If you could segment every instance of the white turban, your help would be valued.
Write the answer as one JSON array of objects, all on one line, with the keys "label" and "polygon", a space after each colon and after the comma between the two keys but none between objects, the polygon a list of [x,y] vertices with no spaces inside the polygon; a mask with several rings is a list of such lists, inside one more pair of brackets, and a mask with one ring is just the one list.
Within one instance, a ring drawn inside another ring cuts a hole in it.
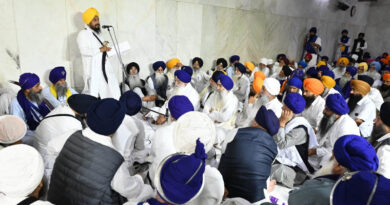
[{"label": "white turban", "polygon": [[175,148],[177,152],[183,152],[187,154],[192,154],[195,150],[196,144],[196,140],[199,138],[202,143],[204,144],[206,152],[210,151],[216,141],[216,129],[213,121],[205,114],[200,112],[192,111],[193,112],[188,112],[181,116],[177,122],[174,126],[173,131],[173,139]]},{"label": "white turban", "polygon": [[355,60],[356,62],[358,58],[358,55],[356,54],[352,54],[351,58]]},{"label": "white turban", "polygon": [[268,59],[264,58],[261,58],[260,61],[261,64],[267,65],[268,63]]},{"label": "white turban", "polygon": [[267,61],[267,65],[269,65],[273,64],[273,60],[272,59],[268,59]]},{"label": "white turban", "polygon": [[280,83],[277,79],[273,78],[266,78],[264,81],[263,87],[267,90],[270,94],[275,96],[279,94],[280,90]]},{"label": "white turban", "polygon": [[43,177],[44,171],[44,167],[43,160],[41,156],[36,149],[30,146],[22,144],[12,145],[0,150],[0,193],[4,193],[7,197],[25,197],[32,193],[38,186],[41,182]]},{"label": "white turban", "polygon": [[24,121],[20,118],[16,116],[10,115],[3,115],[5,116],[0,116],[0,143],[5,144],[11,144],[16,142],[22,139],[25,135],[27,131],[27,127]]}]

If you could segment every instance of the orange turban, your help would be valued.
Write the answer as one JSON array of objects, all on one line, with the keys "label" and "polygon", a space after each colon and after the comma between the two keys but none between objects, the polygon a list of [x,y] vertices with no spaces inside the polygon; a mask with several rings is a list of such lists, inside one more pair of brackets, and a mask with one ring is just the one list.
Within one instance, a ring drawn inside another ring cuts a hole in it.
[{"label": "orange turban", "polygon": [[359,64],[358,67],[361,67],[362,66],[364,70],[365,73],[368,69],[368,64],[365,62],[363,62]]},{"label": "orange turban", "polygon": [[169,70],[170,69],[174,67],[179,63],[180,63],[180,60],[177,58],[173,58],[167,62],[167,66]]},{"label": "orange turban", "polygon": [[324,86],[322,82],[319,80],[315,78],[308,78],[303,81],[303,87],[310,91],[312,93],[316,95],[318,95],[322,94],[324,90]]},{"label": "orange turban", "polygon": [[263,86],[264,81],[262,80],[264,79],[259,78],[255,78],[252,85],[254,90],[255,90],[256,93],[260,93],[261,90]]},{"label": "orange turban", "polygon": [[254,73],[254,77],[255,79],[258,78],[262,78],[260,79],[265,80],[266,77],[264,73],[260,71],[258,71]]},{"label": "orange turban", "polygon": [[351,88],[355,89],[356,91],[360,93],[364,96],[368,94],[369,93],[371,88],[370,89],[370,85],[366,82],[361,80],[352,80],[351,83]]},{"label": "orange turban", "polygon": [[383,76],[383,80],[390,81],[390,74],[384,74]]},{"label": "orange turban", "polygon": [[253,71],[255,68],[255,66],[252,62],[246,61],[244,65],[245,65],[245,67],[251,71]]},{"label": "orange turban", "polygon": [[337,62],[338,63],[340,63],[342,60],[346,66],[347,65],[349,64],[349,59],[345,57],[342,57],[338,59]]},{"label": "orange turban", "polygon": [[335,80],[332,78],[328,76],[323,76],[322,75],[321,80],[325,87],[329,89],[334,87],[336,84]]},{"label": "orange turban", "polygon": [[383,62],[386,66],[387,65],[389,64],[389,60],[388,60],[384,58],[383,58],[379,61]]},{"label": "orange turban", "polygon": [[386,58],[389,62],[390,60],[390,56],[389,54]]},{"label": "orange turban", "polygon": [[83,20],[85,24],[89,24],[95,16],[99,16],[99,14],[97,10],[94,8],[92,7],[88,9],[82,14],[82,20]]},{"label": "orange turban", "polygon": [[317,65],[318,68],[323,65],[326,65],[326,62],[324,61],[319,61]]}]

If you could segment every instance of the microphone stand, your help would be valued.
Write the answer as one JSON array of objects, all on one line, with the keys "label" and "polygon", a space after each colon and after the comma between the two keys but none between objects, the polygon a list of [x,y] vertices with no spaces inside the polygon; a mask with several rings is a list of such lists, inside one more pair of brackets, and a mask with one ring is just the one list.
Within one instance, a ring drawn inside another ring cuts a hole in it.
[{"label": "microphone stand", "polygon": [[[108,32],[113,43],[116,54],[120,64],[121,64],[122,72],[122,88],[121,93],[123,93],[124,89],[123,83],[124,83],[127,78],[127,75],[126,70],[124,64],[122,60],[121,54],[118,43],[114,27],[112,27],[113,31],[113,36],[111,33],[110,27],[107,27]],[[114,38],[112,37],[114,36]]]}]

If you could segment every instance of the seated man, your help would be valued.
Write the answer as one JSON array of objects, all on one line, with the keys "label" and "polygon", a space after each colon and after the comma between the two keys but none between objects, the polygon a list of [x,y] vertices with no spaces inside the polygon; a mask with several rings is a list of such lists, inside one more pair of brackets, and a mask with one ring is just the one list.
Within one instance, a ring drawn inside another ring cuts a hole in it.
[{"label": "seated man", "polygon": [[273,174],[277,182],[279,182],[289,187],[293,187],[294,184],[300,184],[304,179],[308,173],[312,173],[315,171],[308,160],[308,149],[318,145],[314,131],[309,123],[304,117],[297,116],[304,111],[306,101],[300,94],[294,93],[288,93],[284,101],[283,112],[280,121],[280,127],[277,134],[273,136],[279,150],[278,155],[276,159],[280,164],[273,165]]},{"label": "seated man", "polygon": [[1,189],[0,203],[5,205],[18,204],[46,205],[50,205],[52,203],[39,200],[41,190],[43,186],[42,180],[44,169],[44,164],[41,156],[33,147],[26,145],[20,144],[5,148],[0,151],[0,175],[3,177],[0,181],[0,191]]},{"label": "seated man", "polygon": [[0,150],[8,146],[9,146],[22,143],[22,139],[25,135],[27,131],[27,127],[24,121],[18,117],[17,116],[9,115],[2,115],[4,116],[0,116]]},{"label": "seated man", "polygon": [[384,74],[382,78],[382,84],[379,89],[382,96],[385,102],[389,102],[390,100],[390,74]]},{"label": "seated man", "polygon": [[259,71],[263,72],[266,77],[269,77],[270,75],[270,69],[271,68],[267,67],[268,63],[268,59],[264,58],[261,58],[259,64],[258,71]]},{"label": "seated man", "polygon": [[252,62],[248,61],[246,61],[244,65],[246,69],[246,74],[250,82],[250,84],[253,82],[254,78],[254,73],[257,72],[257,68],[255,68],[255,66]]},{"label": "seated man", "polygon": [[154,88],[151,88],[151,86],[146,86],[146,84],[145,80],[141,79],[139,75],[140,69],[139,65],[135,62],[131,62],[126,66],[127,78],[122,84],[122,94],[129,90],[133,91],[139,95],[142,99],[146,99],[142,102],[143,106],[150,108],[155,106],[153,101],[146,101],[149,99],[144,97],[147,96],[151,93],[154,93]]},{"label": "seated man", "polygon": [[360,80],[351,80],[351,92],[350,96],[348,100],[348,105],[350,112],[349,114],[352,119],[354,119],[360,130],[361,136],[366,138],[370,136],[373,128],[373,122],[376,116],[376,109],[375,105],[371,100],[368,95],[370,91],[370,85],[364,81]]},{"label": "seated man", "polygon": [[22,139],[23,143],[32,145],[33,137],[35,129],[39,124],[42,119],[48,114],[53,107],[44,98],[42,94],[42,88],[40,85],[40,81],[39,77],[35,74],[31,73],[25,73],[20,76],[19,81],[19,85],[21,88],[18,93],[16,98],[13,99],[11,103],[11,114],[19,117],[25,121],[28,126],[28,130],[26,136]]},{"label": "seated man", "polygon": [[49,80],[51,81],[52,85],[43,89],[42,93],[45,99],[47,99],[51,105],[55,108],[59,106],[59,105],[63,105],[67,103],[67,100],[71,95],[78,94],[75,90],[69,87],[66,81],[66,71],[64,67],[56,67],[51,70],[51,71],[49,75]]},{"label": "seated man", "polygon": [[235,72],[235,68],[237,63],[240,63],[240,56],[236,55],[234,55],[229,58],[230,65],[231,64],[230,66],[226,68],[227,75],[231,78],[233,78]]},{"label": "seated man", "polygon": [[221,75],[225,75],[224,71],[220,71],[216,70],[218,71],[213,72],[209,80],[209,82],[207,86],[199,93],[201,101],[201,108],[203,109],[206,102],[208,100],[212,93],[216,92],[217,88],[217,83],[219,80],[219,76]]},{"label": "seated man", "polygon": [[71,204],[76,201],[81,201],[87,204],[96,204],[105,203],[114,204],[123,203],[126,199],[130,201],[138,201],[148,197],[152,194],[152,190],[149,186],[144,184],[141,176],[136,174],[132,177],[127,169],[122,156],[113,145],[111,138],[121,124],[125,116],[125,109],[118,100],[107,98],[96,102],[91,106],[87,114],[87,120],[88,128],[76,132],[69,137],[54,164],[48,196],[48,200],[55,204]]},{"label": "seated man", "polygon": [[240,63],[236,63],[235,66],[235,74],[232,78],[234,82],[234,84],[233,93],[234,93],[241,104],[245,102],[246,101],[249,94],[250,86],[250,82],[248,78],[245,74],[246,74],[246,70],[245,66]]},{"label": "seated man", "polygon": [[335,79],[338,79],[342,77],[346,71],[346,66],[350,65],[349,64],[349,62],[348,58],[344,57],[342,57],[338,59],[337,62],[336,66],[333,70],[333,71],[335,75]]},{"label": "seated man", "polygon": [[337,91],[342,89],[338,86],[336,86],[336,82],[332,77],[328,76],[322,76],[321,79],[321,81],[324,86],[324,90],[321,96],[324,100],[331,94],[339,93],[339,91]]},{"label": "seated man", "polygon": [[329,204],[330,194],[337,180],[342,177],[344,173],[358,171],[376,171],[378,167],[378,158],[373,147],[362,137],[355,135],[346,135],[340,137],[336,142],[333,150],[334,156],[315,174],[315,178],[307,181],[301,186],[291,191],[289,195],[288,203],[292,205],[306,205],[316,204],[323,205]]},{"label": "seated man", "polygon": [[147,95],[143,97],[142,96],[142,101],[149,103],[147,104],[152,103],[147,107],[149,108],[153,108],[151,107],[158,106],[158,107],[162,106],[167,98],[168,83],[169,81],[167,75],[163,74],[166,67],[165,63],[162,61],[158,61],[154,63],[153,64],[152,68],[153,66],[154,73],[147,77],[146,80],[146,85]]},{"label": "seated man", "polygon": [[192,67],[194,72],[193,73],[192,77],[191,84],[199,94],[202,90],[206,87],[209,80],[209,76],[207,75],[205,71],[202,70],[203,62],[202,58],[196,57],[192,59]]},{"label": "seated man", "polygon": [[264,199],[263,189],[267,189],[267,184],[266,182],[271,173],[271,166],[277,154],[277,147],[272,137],[273,135],[277,133],[279,126],[279,121],[272,110],[267,110],[263,105],[258,111],[255,118],[252,122],[251,127],[241,128],[236,131],[235,134],[229,134],[225,140],[226,148],[223,154],[218,168],[223,177],[229,198],[237,197],[241,197],[253,203]]},{"label": "seated man", "polygon": [[271,77],[276,79],[279,80],[280,83],[282,83],[292,74],[292,70],[288,65],[284,65],[278,73],[274,73]]},{"label": "seated man", "polygon": [[212,93],[206,102],[203,111],[203,113],[207,114],[210,118],[210,119],[214,121],[218,127],[229,129],[233,129],[235,125],[236,115],[237,110],[238,106],[238,100],[231,90],[232,90],[233,86],[233,82],[228,75],[220,75],[217,85],[217,91]]},{"label": "seated man", "polygon": [[316,148],[309,149],[309,160],[313,166],[313,168],[317,170],[327,162],[328,162],[332,154],[334,144],[340,136],[347,135],[360,135],[359,129],[354,121],[348,114],[349,110],[348,106],[343,97],[339,94],[330,94],[326,100],[325,108],[323,111],[323,117],[321,121],[319,126],[319,130],[317,133],[317,137],[319,140],[319,144]]},{"label": "seated man", "polygon": [[321,95],[324,90],[324,86],[320,80],[313,78],[306,78],[303,83],[303,96],[306,102],[305,110],[303,111],[301,115],[308,121],[316,133],[318,129],[318,127],[322,118],[323,114],[322,114],[325,107],[325,101],[321,96]]},{"label": "seated man", "polygon": [[358,78],[358,80],[361,80],[369,84],[370,86],[370,92],[367,94],[373,103],[375,104],[377,111],[379,111],[381,106],[382,105],[384,101],[382,96],[380,92],[377,88],[373,87],[374,79],[367,75],[359,75]]},{"label": "seated man", "polygon": [[171,58],[166,64],[168,69],[166,73],[166,74],[168,78],[168,90],[170,90],[174,88],[175,80],[175,72],[181,68],[183,66],[181,62],[178,58]]}]

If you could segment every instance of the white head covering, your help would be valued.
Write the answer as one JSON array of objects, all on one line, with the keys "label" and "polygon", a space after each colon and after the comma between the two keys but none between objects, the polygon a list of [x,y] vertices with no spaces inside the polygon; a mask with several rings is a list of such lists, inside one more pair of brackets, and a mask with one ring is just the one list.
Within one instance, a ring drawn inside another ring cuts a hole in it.
[{"label": "white head covering", "polygon": [[355,60],[356,62],[358,58],[358,55],[356,54],[352,54],[351,58]]},{"label": "white head covering", "polygon": [[268,63],[268,59],[264,58],[261,58],[260,61],[261,64],[267,65]]},{"label": "white head covering", "polygon": [[275,95],[274,96],[279,94],[280,90],[280,82],[274,78],[266,78],[264,81],[263,87],[266,88],[266,89],[271,95]]},{"label": "white head covering", "polygon": [[36,189],[40,183],[43,177],[44,171],[44,167],[43,160],[41,156],[36,149],[30,146],[22,144],[19,144],[6,147],[0,151],[0,193],[2,193],[9,197],[25,197],[32,193]]},{"label": "white head covering", "polygon": [[0,116],[0,143],[5,144],[10,144],[14,143],[18,141],[24,137],[27,131],[27,127],[24,121],[20,118],[16,116],[10,115],[3,115],[5,116]]},{"label": "white head covering", "polygon": [[194,152],[196,145],[196,140],[200,137],[200,141],[204,144],[206,153],[210,151],[216,141],[216,130],[215,126],[213,122],[206,114],[194,111],[183,114],[179,119],[175,125],[173,129],[173,141],[177,152],[183,152],[187,154],[190,154]]},{"label": "white head covering", "polygon": [[268,59],[267,61],[267,65],[269,65],[273,64],[273,59]]}]

